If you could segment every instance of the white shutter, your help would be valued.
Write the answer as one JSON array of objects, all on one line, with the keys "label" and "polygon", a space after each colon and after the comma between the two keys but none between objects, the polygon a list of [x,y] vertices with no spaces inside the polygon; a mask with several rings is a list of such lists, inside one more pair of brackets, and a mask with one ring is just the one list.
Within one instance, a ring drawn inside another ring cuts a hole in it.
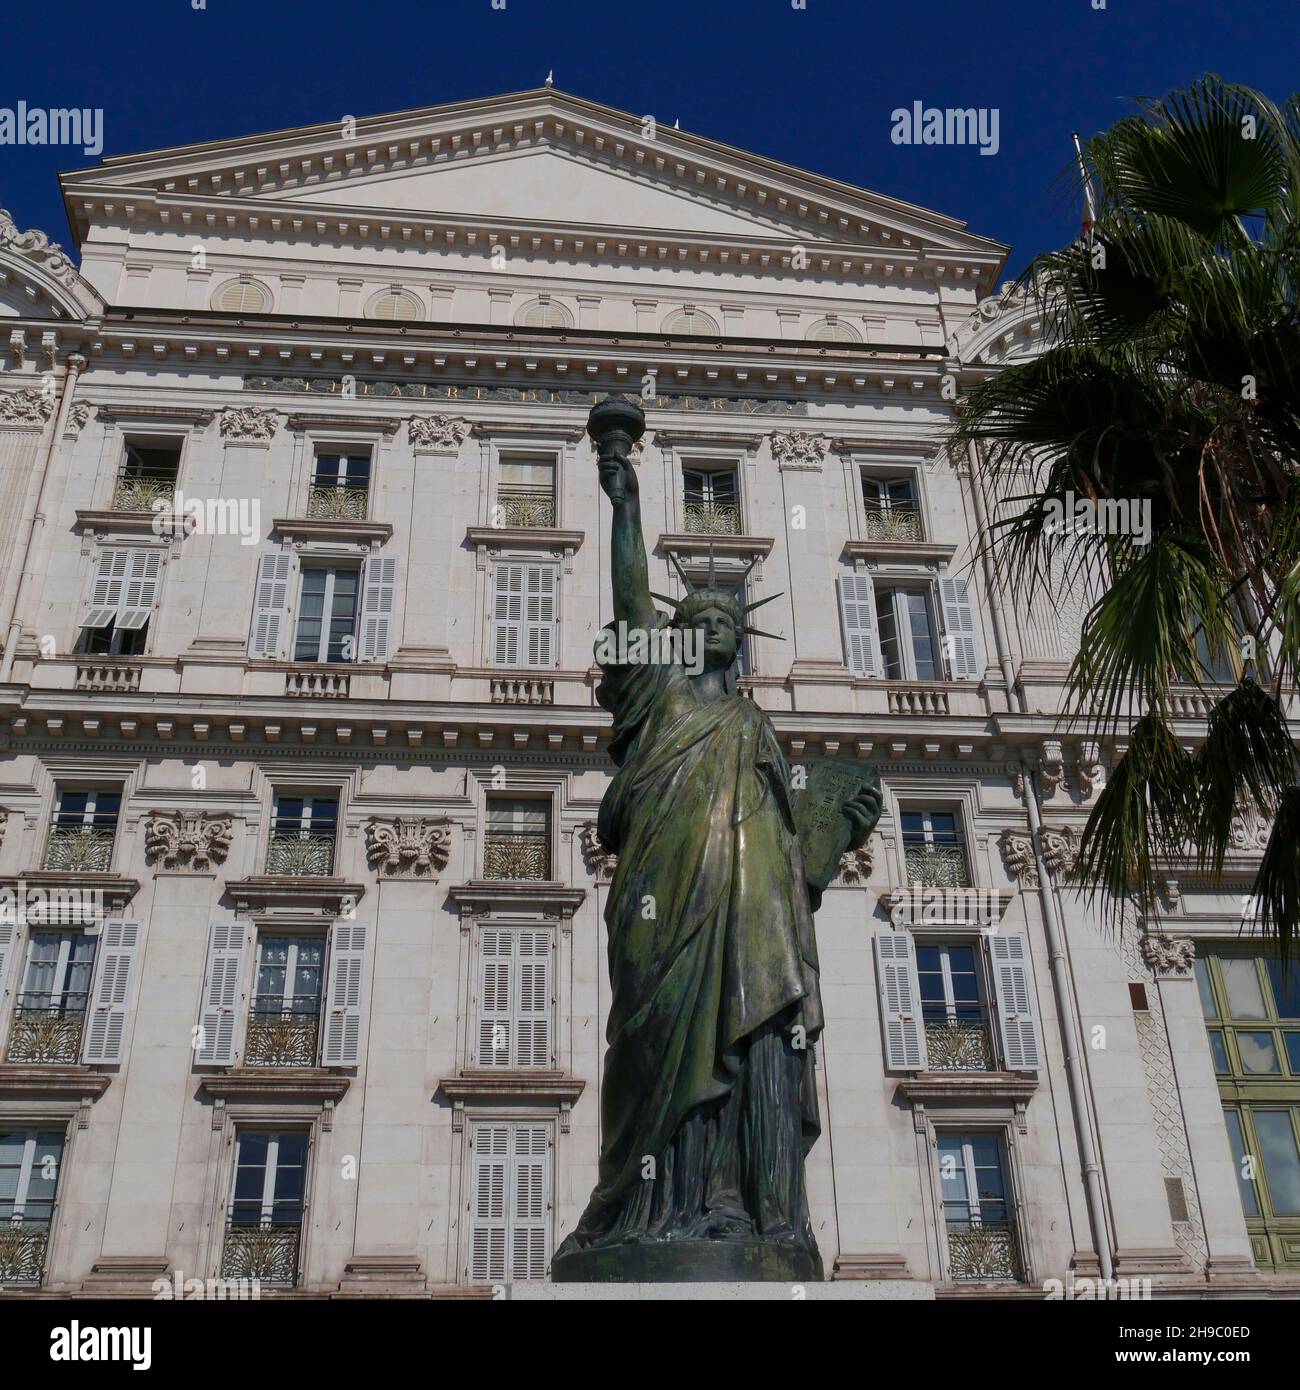
[{"label": "white shutter", "polygon": [[902,930],[879,929],[874,939],[878,989],[880,994],[885,1045],[885,1065],[888,1070],[925,1070],[927,1062],[919,983],[913,938],[910,932]]},{"label": "white shutter", "polygon": [[552,933],[546,930],[530,931],[516,932],[516,1004],[514,1030],[516,1067],[551,1067],[551,999],[550,970]]},{"label": "white shutter", "polygon": [[224,921],[213,924],[209,939],[207,962],[199,1023],[201,1032],[195,1056],[198,1064],[229,1065],[234,1063],[237,1013],[242,983],[246,932],[242,922]]},{"label": "white shutter", "polygon": [[255,592],[254,609],[248,649],[249,656],[276,659],[282,655],[287,630],[291,582],[295,565],[295,557],[286,551],[265,554],[260,558]]},{"label": "white shutter", "polygon": [[504,1282],[506,1277],[507,1193],[507,1171],[509,1162],[510,1128],[504,1125],[477,1125],[473,1133],[473,1189],[470,1201],[470,1241],[469,1274],[471,1283],[482,1284]]},{"label": "white shutter", "polygon": [[493,665],[502,666],[519,666],[521,657],[521,636],[523,621],[525,566],[521,564],[499,563],[494,567],[494,594],[491,643]]},{"label": "white shutter", "polygon": [[140,935],[140,923],[108,918],[104,924],[97,953],[89,1016],[86,1022],[82,1052],[82,1063],[121,1062],[130,990]]},{"label": "white shutter", "polygon": [[861,676],[880,676],[883,668],[878,641],[873,585],[869,575],[855,573],[838,576],[839,600],[848,665],[853,674]]},{"label": "white shutter", "polygon": [[983,677],[984,665],[971,600],[971,586],[966,575],[943,577],[939,581],[951,678],[977,680]]},{"label": "white shutter", "polygon": [[330,952],[330,974],[325,1037],[322,1058],[323,1066],[355,1066],[359,1060],[362,1004],[367,944],[367,926],[359,922],[336,922],[332,930]]},{"label": "white shutter", "polygon": [[0,918],[0,1006],[2,1006],[9,964],[14,955],[17,942],[17,921]]},{"label": "white shutter", "polygon": [[556,569],[549,565],[528,565],[526,578],[525,639],[524,646],[526,666],[537,668],[548,668],[556,665],[557,633],[556,616]]},{"label": "white shutter", "polygon": [[150,618],[157,599],[163,553],[157,549],[136,549],[129,552],[129,562],[116,624],[118,630],[132,630],[144,628]]},{"label": "white shutter", "polygon": [[1034,996],[1030,971],[1028,938],[1023,932],[999,929],[988,937],[1005,1067],[1013,1071],[1031,1071],[1040,1068],[1040,1057],[1034,1021]]},{"label": "white shutter", "polygon": [[510,1066],[512,1033],[511,1002],[515,933],[508,931],[486,930],[481,933],[478,1020],[478,1034],[476,1061],[479,1066]]},{"label": "white shutter", "polygon": [[548,1260],[549,1156],[549,1130],[545,1125],[519,1125],[514,1128],[511,1164],[510,1276],[512,1280],[539,1280],[545,1277]]},{"label": "white shutter", "polygon": [[93,583],[89,608],[81,620],[80,627],[96,629],[106,627],[116,619],[123,597],[131,554],[131,550],[104,548],[98,552],[96,575]]},{"label": "white shutter", "polygon": [[372,557],[365,562],[361,610],[361,631],[359,647],[359,661],[386,661],[391,652],[395,612],[396,558]]}]

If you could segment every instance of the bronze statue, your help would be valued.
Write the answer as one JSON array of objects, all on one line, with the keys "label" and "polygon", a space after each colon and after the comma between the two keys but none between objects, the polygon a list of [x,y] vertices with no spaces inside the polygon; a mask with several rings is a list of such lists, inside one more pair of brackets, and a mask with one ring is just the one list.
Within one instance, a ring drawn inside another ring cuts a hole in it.
[{"label": "bronze statue", "polygon": [[599,1180],[579,1224],[554,1256],[551,1277],[558,1281],[810,1280],[823,1277],[804,1186],[804,1158],[819,1132],[812,1052],[823,1024],[812,916],[844,850],[864,842],[880,815],[879,780],[867,765],[827,759],[810,774],[808,790],[797,794],[772,724],[757,703],[729,688],[748,608],[714,582],[687,585],[671,619],[653,604],[630,446],[645,430],[639,406],[614,398],[594,406],[587,426],[598,447],[601,485],[613,503],[612,574],[616,623],[653,633],[672,625],[699,633],[704,662],[694,675],[682,661],[604,662],[598,701],[615,716],[610,754],[620,767],[599,808],[599,837],[619,856],[606,907],[612,992],[602,1093],[602,1146]]}]

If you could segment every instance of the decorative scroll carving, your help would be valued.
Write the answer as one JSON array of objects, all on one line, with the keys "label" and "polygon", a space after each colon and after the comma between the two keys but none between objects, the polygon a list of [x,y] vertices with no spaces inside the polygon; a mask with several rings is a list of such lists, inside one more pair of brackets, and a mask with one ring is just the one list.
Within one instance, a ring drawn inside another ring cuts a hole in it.
[{"label": "decorative scroll carving", "polygon": [[1231,848],[1237,851],[1252,852],[1266,849],[1271,831],[1270,821],[1259,813],[1253,805],[1240,802],[1236,805],[1230,825],[1229,839]]},{"label": "decorative scroll carving", "polygon": [[184,869],[202,871],[224,862],[228,856],[233,830],[233,818],[223,815],[210,816],[203,812],[176,811],[172,812],[152,812],[145,825],[146,852],[167,869]]},{"label": "decorative scroll carving", "polygon": [[65,433],[79,433],[86,423],[91,413],[91,406],[85,402],[76,402],[70,407],[65,426]]},{"label": "decorative scroll carving", "polygon": [[233,441],[270,442],[279,427],[280,415],[272,410],[254,406],[240,407],[227,407],[222,411],[220,419],[220,434],[225,439]]},{"label": "decorative scroll carving", "polygon": [[774,432],[771,437],[772,452],[781,469],[821,471],[827,443],[823,437],[807,431],[791,431],[787,432]]},{"label": "decorative scroll carving", "polygon": [[1092,742],[1083,744],[1080,749],[1077,776],[1080,794],[1084,799],[1088,799],[1103,786],[1105,778],[1105,770],[1101,760],[1099,744]]},{"label": "decorative scroll carving", "polygon": [[65,285],[71,285],[77,280],[77,270],[60,245],[50,241],[46,234],[36,229],[20,232],[8,211],[0,208],[0,247],[8,247],[41,263],[48,272]]},{"label": "decorative scroll carving", "polygon": [[840,859],[837,881],[845,885],[854,886],[865,884],[871,875],[874,865],[874,835],[865,845],[848,851]]},{"label": "decorative scroll carving", "polygon": [[1067,877],[1073,870],[1078,851],[1077,837],[1071,828],[1048,829],[1044,827],[1041,833],[1043,858],[1052,876]]},{"label": "decorative scroll carving", "polygon": [[1195,943],[1191,938],[1171,937],[1162,933],[1148,932],[1141,940],[1142,956],[1147,966],[1157,978],[1189,978],[1193,973],[1195,961]]},{"label": "decorative scroll carving", "polygon": [[408,440],[413,447],[444,451],[458,451],[468,434],[470,426],[468,421],[444,415],[435,414],[426,416],[412,416],[408,423]]},{"label": "decorative scroll carving", "polygon": [[0,424],[11,424],[43,426],[53,413],[53,397],[29,387],[18,391],[0,394]]},{"label": "decorative scroll carving", "polygon": [[605,846],[599,836],[596,821],[585,822],[580,828],[579,840],[584,862],[597,881],[606,881],[610,880],[617,865],[617,856]]},{"label": "decorative scroll carving", "polygon": [[1063,785],[1065,778],[1063,745],[1057,740],[1045,740],[1042,745],[1038,768],[1039,780],[1043,790],[1044,797],[1051,797]]},{"label": "decorative scroll carving", "polygon": [[370,819],[365,830],[367,860],[376,871],[396,877],[436,876],[437,871],[446,867],[450,853],[450,821],[446,818],[400,817],[390,820]]},{"label": "decorative scroll carving", "polygon": [[1038,877],[1031,837],[1026,831],[1003,830],[1000,839],[1000,846],[1005,866],[1009,875],[1023,887],[1038,887]]}]

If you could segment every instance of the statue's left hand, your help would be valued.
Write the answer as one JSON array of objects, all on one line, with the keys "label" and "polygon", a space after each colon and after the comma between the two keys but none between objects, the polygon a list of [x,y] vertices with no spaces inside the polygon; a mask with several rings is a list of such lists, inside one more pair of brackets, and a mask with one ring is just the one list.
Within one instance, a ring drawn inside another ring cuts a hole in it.
[{"label": "statue's left hand", "polygon": [[878,786],[864,786],[851,797],[843,801],[841,809],[853,828],[853,849],[864,844],[879,820],[882,808],[882,796]]}]

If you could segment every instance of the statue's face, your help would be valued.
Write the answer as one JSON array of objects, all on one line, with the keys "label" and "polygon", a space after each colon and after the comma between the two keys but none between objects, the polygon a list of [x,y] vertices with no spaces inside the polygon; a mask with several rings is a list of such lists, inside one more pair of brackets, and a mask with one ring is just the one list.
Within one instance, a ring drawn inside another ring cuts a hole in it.
[{"label": "statue's face", "polygon": [[692,626],[701,636],[705,669],[726,669],[734,663],[738,654],[739,638],[730,616],[722,609],[711,607],[703,610],[693,619]]}]

